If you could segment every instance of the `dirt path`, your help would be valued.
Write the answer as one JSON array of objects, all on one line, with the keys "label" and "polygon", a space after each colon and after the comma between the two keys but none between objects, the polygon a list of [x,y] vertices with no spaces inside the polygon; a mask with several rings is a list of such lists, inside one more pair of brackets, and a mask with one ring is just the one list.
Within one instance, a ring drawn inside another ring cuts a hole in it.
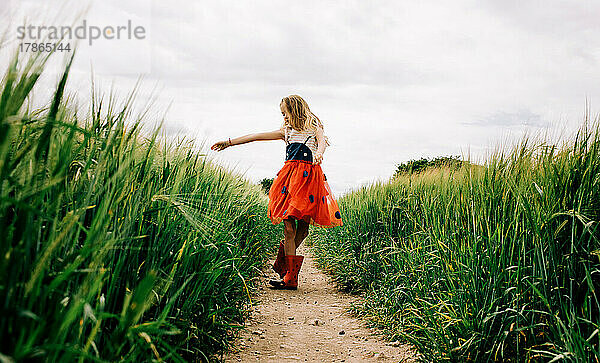
[{"label": "dirt path", "polygon": [[416,356],[409,346],[396,343],[386,343],[362,322],[348,313],[347,309],[356,297],[337,291],[326,275],[317,269],[307,249],[301,247],[297,253],[306,255],[301,269],[298,291],[271,290],[265,285],[256,298],[260,303],[254,307],[250,318],[247,322],[247,330],[235,344],[240,350],[225,357],[225,362],[296,362],[300,361],[317,362],[413,362]]}]

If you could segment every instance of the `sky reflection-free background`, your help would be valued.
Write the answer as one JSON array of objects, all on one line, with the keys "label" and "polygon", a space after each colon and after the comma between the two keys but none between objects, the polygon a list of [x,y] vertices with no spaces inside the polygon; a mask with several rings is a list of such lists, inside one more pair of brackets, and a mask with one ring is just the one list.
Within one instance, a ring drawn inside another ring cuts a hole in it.
[{"label": "sky reflection-free background", "polygon": [[[4,68],[15,45],[15,28],[27,16],[30,23],[53,25],[72,23],[79,12],[90,6],[83,18],[97,25],[124,23],[129,18],[147,28],[146,40],[99,40],[91,46],[81,43],[68,88],[77,92],[83,104],[89,96],[91,68],[98,86],[108,92],[111,86],[124,97],[142,73],[143,83],[137,100],[142,104],[154,96],[154,107],[146,124],[153,125],[166,112],[164,130],[171,135],[184,135],[197,141],[216,162],[235,168],[253,181],[274,176],[283,163],[284,145],[282,141],[258,142],[214,153],[207,146],[218,140],[254,132],[275,130],[282,124],[278,103],[284,95],[301,94],[324,123],[332,144],[325,154],[323,166],[334,193],[339,195],[368,182],[389,178],[398,163],[415,158],[457,154],[480,162],[499,144],[506,145],[527,133],[567,134],[581,124],[587,99],[594,114],[600,93],[600,1],[476,1],[472,0],[403,2],[393,1],[305,1],[296,3],[277,1],[114,1],[0,0],[0,18],[9,35],[0,52],[0,63]],[[43,100],[44,84],[48,91],[56,84],[57,72],[48,72],[36,94]]]}]

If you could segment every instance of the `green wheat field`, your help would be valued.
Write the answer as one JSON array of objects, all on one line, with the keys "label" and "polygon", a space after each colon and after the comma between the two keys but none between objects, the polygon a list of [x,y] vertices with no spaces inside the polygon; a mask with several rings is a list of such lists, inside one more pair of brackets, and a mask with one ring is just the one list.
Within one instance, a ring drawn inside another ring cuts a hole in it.
[{"label": "green wheat field", "polygon": [[[242,325],[263,267],[279,242],[280,226],[272,226],[266,215],[267,198],[261,188],[210,162],[188,141],[161,139],[160,129],[146,130],[146,115],[133,113],[134,91],[122,99],[91,89],[89,110],[78,110],[67,90],[68,64],[45,108],[31,109],[27,100],[46,64],[47,56],[15,57],[1,79],[0,109],[0,361],[130,361],[206,361],[218,359]],[[600,284],[600,150],[599,121],[587,117],[578,133],[559,147],[529,138],[513,148],[490,155],[484,165],[461,164],[400,173],[391,180],[354,191],[339,200],[345,224],[340,229],[311,229],[310,243],[321,267],[333,275],[340,287],[365,297],[354,310],[394,339],[408,341],[416,347],[424,361],[483,362],[599,361],[600,352],[598,288]]]}]

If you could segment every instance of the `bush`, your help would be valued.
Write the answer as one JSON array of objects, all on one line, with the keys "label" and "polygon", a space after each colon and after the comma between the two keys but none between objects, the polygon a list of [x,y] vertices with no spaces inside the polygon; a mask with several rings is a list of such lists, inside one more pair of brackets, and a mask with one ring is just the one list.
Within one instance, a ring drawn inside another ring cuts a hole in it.
[{"label": "bush", "polygon": [[261,186],[263,191],[267,194],[268,194],[273,183],[274,179],[275,178],[263,178],[259,183]]},{"label": "bush", "polygon": [[397,165],[397,168],[394,174],[393,178],[406,174],[417,174],[423,172],[429,168],[444,168],[457,169],[469,163],[467,161],[463,161],[457,156],[443,156],[432,159],[420,158],[422,159],[412,160]]}]

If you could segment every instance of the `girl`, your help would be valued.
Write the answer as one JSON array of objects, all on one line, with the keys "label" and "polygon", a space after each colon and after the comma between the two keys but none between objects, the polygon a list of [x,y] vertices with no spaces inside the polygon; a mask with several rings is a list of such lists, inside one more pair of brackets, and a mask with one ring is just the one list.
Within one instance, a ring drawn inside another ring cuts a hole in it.
[{"label": "girl", "polygon": [[297,277],[304,257],[296,255],[296,249],[307,236],[310,224],[325,227],[342,226],[342,221],[338,205],[332,194],[320,165],[328,142],[323,131],[323,124],[310,110],[307,103],[299,95],[291,95],[282,99],[280,106],[284,121],[282,127],[276,131],[252,134],[217,142],[211,146],[212,150],[220,151],[230,146],[261,140],[284,140],[286,144],[286,157],[284,165],[277,175],[269,192],[268,214],[273,224],[284,223],[284,240],[280,244],[278,254],[273,268],[280,276],[282,280],[273,280],[269,283],[276,289],[297,289],[298,283]]}]

